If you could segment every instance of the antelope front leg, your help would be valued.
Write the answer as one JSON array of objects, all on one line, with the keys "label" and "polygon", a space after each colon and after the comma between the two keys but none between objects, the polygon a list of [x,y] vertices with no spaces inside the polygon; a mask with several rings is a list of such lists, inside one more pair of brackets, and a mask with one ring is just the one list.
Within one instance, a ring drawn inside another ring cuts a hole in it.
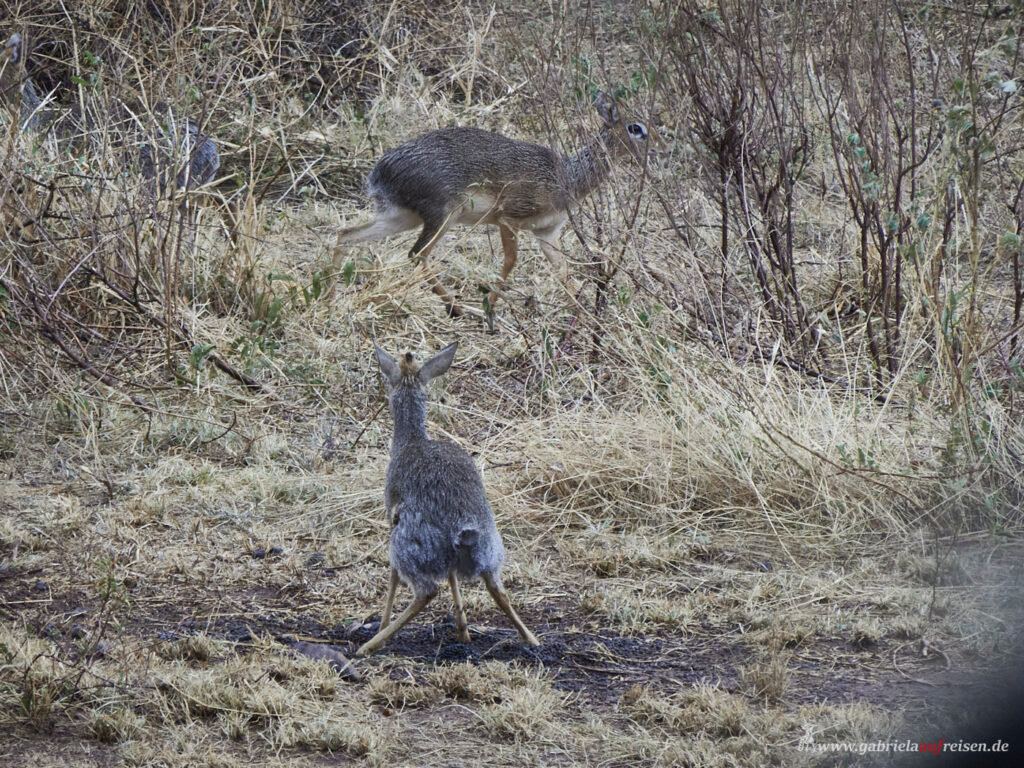
[{"label": "antelope front leg", "polygon": [[[513,229],[502,224],[499,228],[504,257],[499,285],[499,289],[503,291],[507,288],[507,280],[517,261],[517,253],[518,249],[517,234]],[[497,290],[492,290],[488,296],[488,307],[492,313],[500,294]]]},{"label": "antelope front leg", "polygon": [[558,245],[558,238],[562,227],[560,226],[547,230],[534,232],[542,251],[551,265],[553,274],[570,296],[575,296],[575,290],[570,280],[567,260]]}]

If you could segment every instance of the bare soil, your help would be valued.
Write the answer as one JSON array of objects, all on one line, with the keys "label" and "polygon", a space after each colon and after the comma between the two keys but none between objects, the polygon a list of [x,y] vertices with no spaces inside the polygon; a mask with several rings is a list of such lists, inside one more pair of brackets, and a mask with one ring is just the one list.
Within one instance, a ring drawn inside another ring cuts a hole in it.
[{"label": "bare soil", "polygon": [[[178,640],[199,633],[228,642],[240,656],[255,652],[269,638],[287,647],[299,641],[322,644],[350,658],[363,677],[360,686],[383,674],[402,679],[439,665],[496,661],[544,671],[557,690],[572,695],[579,710],[613,715],[624,695],[638,685],[670,695],[702,682],[732,693],[749,693],[740,673],[756,656],[741,627],[707,620],[687,631],[621,634],[609,628],[602,615],[587,613],[567,599],[538,608],[520,607],[521,616],[542,640],[541,648],[524,647],[497,609],[470,616],[471,644],[456,643],[453,616],[444,608],[445,593],[370,660],[355,659],[354,651],[378,630],[378,618],[337,624],[325,619],[315,599],[304,607],[301,594],[265,588],[198,593],[184,584],[177,599],[168,599],[167,589],[135,590],[132,610],[122,616],[122,634],[157,643]],[[816,633],[787,645],[789,678],[784,700],[776,703],[788,712],[804,705],[865,703],[903,715],[906,736],[918,742],[1002,725],[1006,695],[1016,692],[1015,677],[1024,666],[1024,648],[1002,647],[997,664],[955,644],[944,648],[924,637],[905,639],[889,636],[857,644],[841,634]],[[105,610],[99,599],[82,591],[55,589],[61,578],[41,568],[22,571],[0,567],[0,609],[5,620],[26,624],[32,632],[64,644],[71,659],[85,620]],[[1024,604],[1021,599],[1023,545],[1003,547],[983,572],[988,584],[974,583],[984,607],[1016,630],[1007,635],[1024,637]],[[7,727],[4,740],[46,742],[45,752],[60,756],[63,743],[74,764],[102,766],[120,764],[99,745],[82,742],[56,722],[42,732]],[[335,569],[323,568],[314,556],[308,569],[310,579],[334,577]],[[986,542],[960,547],[962,557],[990,546]],[[442,717],[463,717],[457,710],[448,709]],[[273,552],[257,551],[257,559],[276,556]]]}]

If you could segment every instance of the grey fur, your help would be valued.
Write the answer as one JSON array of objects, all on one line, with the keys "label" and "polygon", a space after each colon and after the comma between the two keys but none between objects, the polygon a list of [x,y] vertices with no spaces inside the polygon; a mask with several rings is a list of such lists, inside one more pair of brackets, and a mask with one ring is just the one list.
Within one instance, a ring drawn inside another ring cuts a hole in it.
[{"label": "grey fur", "polygon": [[[375,350],[388,390],[388,400],[394,423],[390,462],[386,472],[385,505],[390,525],[390,559],[392,575],[379,632],[357,651],[362,656],[377,649],[438,594],[438,582],[448,580],[453,593],[458,637],[462,643],[470,640],[457,581],[483,578],[491,594],[528,643],[538,645],[537,640],[523,624],[509,604],[499,577],[506,553],[474,459],[451,441],[429,439],[426,430],[427,384],[450,367],[457,347],[456,341],[418,368],[409,352],[398,362],[375,343]],[[397,580],[411,586],[415,599],[392,626],[390,616]]]},{"label": "grey fur", "polygon": [[[201,186],[214,179],[220,166],[220,159],[216,143],[200,130],[197,124],[191,119],[186,120],[184,126],[175,123],[173,115],[164,109],[168,117],[168,129],[157,133],[156,153],[151,142],[143,142],[140,151],[141,170],[145,178],[157,180],[160,191],[166,190],[168,179],[176,158],[188,158],[188,162],[183,164],[179,160],[175,183],[176,188],[192,189]],[[183,126],[185,135],[184,140],[178,136]]]},{"label": "grey fur", "polygon": [[[171,165],[175,158],[187,156],[187,161],[175,175],[175,187],[191,189],[204,185],[215,178],[220,166],[219,150],[215,142],[202,132],[192,120],[187,120],[183,125],[164,109],[168,127],[167,131],[146,131],[148,135],[141,145],[139,159],[142,175],[147,179],[156,181],[157,189],[165,191]],[[76,147],[84,131],[80,114],[65,115],[43,98],[27,73],[24,47],[20,34],[14,33],[0,49],[0,101],[14,105],[13,111],[24,128],[41,133],[53,133],[61,145],[68,144]],[[127,129],[137,121],[123,114],[119,123]],[[178,135],[184,134],[184,142]],[[125,129],[124,133],[134,133]]]},{"label": "grey fur", "polygon": [[[628,154],[643,163],[650,135],[643,123],[623,123],[618,106],[602,93],[594,103],[603,123],[600,133],[576,155],[561,155],[542,145],[520,141],[472,127],[450,127],[428,132],[382,155],[367,179],[368,191],[378,210],[373,222],[340,231],[334,254],[335,266],[340,268],[341,247],[374,240],[421,226],[421,231],[408,256],[423,261],[451,225],[498,224],[504,253],[500,285],[503,289],[518,257],[517,231],[531,231],[563,284],[568,280],[568,269],[558,246],[558,237],[568,218],[568,208],[607,179],[613,159]],[[452,297],[436,278],[430,278],[433,290],[445,300],[451,314],[461,314]],[[499,297],[496,289],[489,297],[492,308]]]}]

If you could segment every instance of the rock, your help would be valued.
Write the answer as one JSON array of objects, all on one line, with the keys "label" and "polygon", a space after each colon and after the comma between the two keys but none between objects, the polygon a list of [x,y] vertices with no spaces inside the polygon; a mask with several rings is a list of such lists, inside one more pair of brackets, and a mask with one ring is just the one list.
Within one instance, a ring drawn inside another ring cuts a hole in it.
[{"label": "rock", "polygon": [[320,551],[316,551],[307,558],[305,565],[308,569],[322,565],[326,559],[325,553]]},{"label": "rock", "polygon": [[290,646],[293,651],[308,658],[328,661],[333,670],[338,673],[341,678],[353,682],[359,682],[361,677],[348,658],[333,646],[303,641],[296,641]]}]

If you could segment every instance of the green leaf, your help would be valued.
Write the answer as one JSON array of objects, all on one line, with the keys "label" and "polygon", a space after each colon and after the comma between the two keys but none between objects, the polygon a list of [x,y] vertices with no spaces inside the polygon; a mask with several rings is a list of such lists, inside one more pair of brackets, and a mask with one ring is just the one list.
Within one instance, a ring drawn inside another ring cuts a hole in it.
[{"label": "green leaf", "polygon": [[194,370],[198,371],[204,362],[215,347],[213,344],[204,344],[200,343],[193,346],[190,351],[189,360],[190,367]]}]

